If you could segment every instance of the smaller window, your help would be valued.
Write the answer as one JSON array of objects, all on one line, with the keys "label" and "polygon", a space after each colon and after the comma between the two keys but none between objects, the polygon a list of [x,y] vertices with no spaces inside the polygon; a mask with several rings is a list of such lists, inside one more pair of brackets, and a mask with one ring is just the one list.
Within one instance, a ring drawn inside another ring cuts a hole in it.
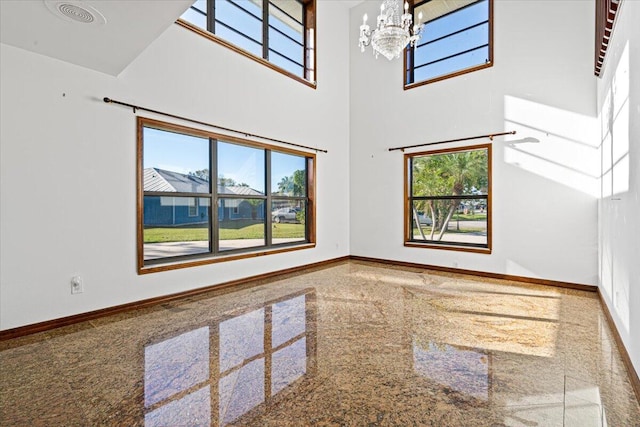
[{"label": "smaller window", "polygon": [[484,145],[410,154],[405,154],[405,179],[408,185],[405,207],[405,245],[443,249],[452,249],[479,252],[491,252],[491,145]]},{"label": "smaller window", "polygon": [[454,2],[442,0],[417,1],[413,9],[414,22],[421,13],[425,22],[421,38],[415,47],[406,49],[405,64],[405,89],[452,77],[492,66],[493,61],[492,44],[492,14],[493,0],[462,0]]},{"label": "smaller window", "polygon": [[198,198],[190,198],[189,200],[189,204],[188,213],[189,217],[194,217],[198,216]]}]

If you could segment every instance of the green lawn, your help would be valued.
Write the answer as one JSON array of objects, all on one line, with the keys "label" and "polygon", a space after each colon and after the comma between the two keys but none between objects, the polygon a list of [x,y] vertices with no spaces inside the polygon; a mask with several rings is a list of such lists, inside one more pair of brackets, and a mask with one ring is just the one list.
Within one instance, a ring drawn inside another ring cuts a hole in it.
[{"label": "green lawn", "polygon": [[480,213],[470,214],[454,214],[451,221],[454,221],[455,219],[471,221],[484,221],[488,218],[487,217],[486,213],[482,213],[478,212]]},{"label": "green lawn", "polygon": [[[208,240],[208,231],[207,227],[201,226],[190,226],[186,227],[153,227],[145,228],[144,233],[144,243],[176,242],[195,241],[204,241]],[[241,220],[237,221],[228,221],[222,222],[219,236],[220,240],[253,239],[259,239],[264,237],[264,224],[249,220]],[[274,238],[304,238],[305,228],[304,224],[286,223],[274,224],[272,234]]]}]

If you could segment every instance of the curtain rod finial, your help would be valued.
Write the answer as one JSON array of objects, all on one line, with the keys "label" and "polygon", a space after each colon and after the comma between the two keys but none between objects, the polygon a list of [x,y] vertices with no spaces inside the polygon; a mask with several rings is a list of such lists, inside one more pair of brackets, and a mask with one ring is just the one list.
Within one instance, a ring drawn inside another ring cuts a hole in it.
[{"label": "curtain rod finial", "polygon": [[103,100],[105,103],[111,103],[111,99],[107,97],[104,97]]}]

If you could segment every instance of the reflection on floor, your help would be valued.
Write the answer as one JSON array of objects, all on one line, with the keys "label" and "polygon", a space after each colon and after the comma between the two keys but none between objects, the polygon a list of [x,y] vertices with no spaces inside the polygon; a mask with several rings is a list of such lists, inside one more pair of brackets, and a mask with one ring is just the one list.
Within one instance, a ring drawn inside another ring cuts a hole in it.
[{"label": "reflection on floor", "polygon": [[151,308],[0,343],[0,425],[130,426],[325,425],[544,426],[640,426],[640,409],[598,300],[593,293],[471,277],[429,273],[421,270],[392,268],[377,264],[349,261],[255,286],[215,292]]}]

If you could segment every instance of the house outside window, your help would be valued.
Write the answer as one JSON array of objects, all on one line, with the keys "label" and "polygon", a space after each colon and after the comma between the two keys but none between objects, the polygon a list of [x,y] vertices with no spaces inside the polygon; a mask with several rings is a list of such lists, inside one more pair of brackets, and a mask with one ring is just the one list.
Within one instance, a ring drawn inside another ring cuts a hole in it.
[{"label": "house outside window", "polygon": [[209,263],[310,247],[315,246],[314,217],[314,155],[175,125],[139,117],[138,160],[138,271],[142,273]]},{"label": "house outside window", "polygon": [[457,250],[487,253],[491,253],[491,144],[465,147],[408,154],[404,155],[406,188],[405,207],[405,246]]},{"label": "house outside window", "polygon": [[415,47],[406,49],[405,54],[404,81],[405,89],[411,88],[493,66],[493,45],[492,41],[493,13],[493,0],[462,0],[456,1],[436,0],[416,1],[413,7],[414,22],[422,12],[424,25],[422,36]]},{"label": "house outside window", "polygon": [[197,0],[179,19],[178,24],[266,65],[273,69],[313,87],[316,83],[315,58],[315,0]]}]

